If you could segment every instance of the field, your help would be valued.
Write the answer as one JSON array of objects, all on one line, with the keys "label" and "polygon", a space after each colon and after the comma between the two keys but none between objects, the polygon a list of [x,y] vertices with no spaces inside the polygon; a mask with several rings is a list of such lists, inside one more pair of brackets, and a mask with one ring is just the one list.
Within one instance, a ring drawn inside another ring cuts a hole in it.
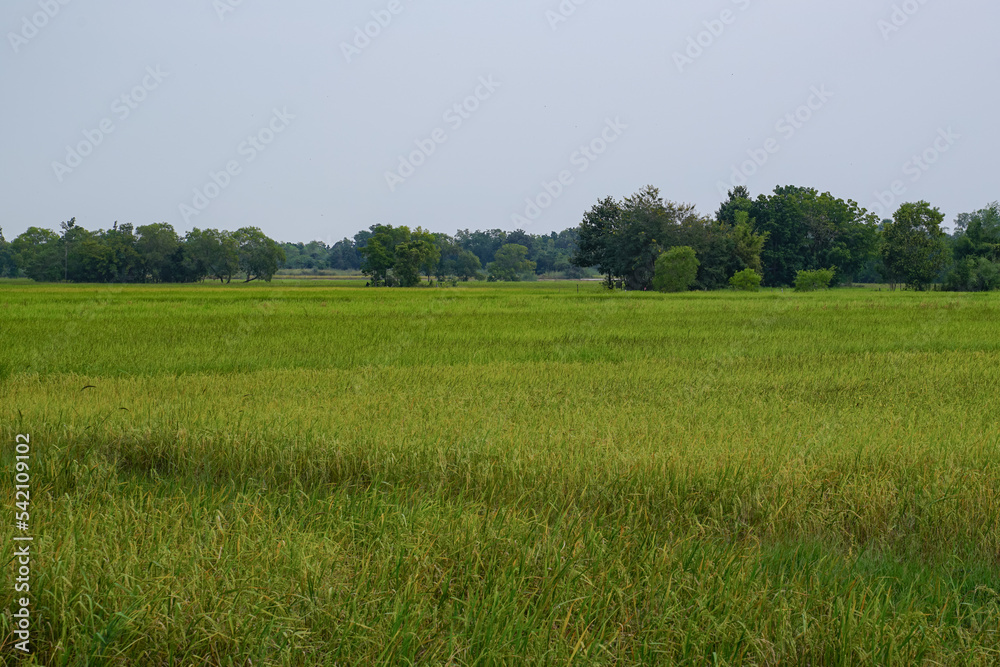
[{"label": "field", "polygon": [[[0,285],[0,422],[4,479],[13,479],[15,434],[30,433],[34,662],[47,665],[704,665],[998,664],[1000,653],[1000,296],[862,290],[693,294],[609,293],[589,282],[382,291],[338,283],[282,281],[281,285],[154,287]],[[4,483],[2,560],[14,573],[13,483]],[[15,661],[10,612],[0,616],[0,657]],[[14,608],[13,585],[3,585],[0,607]]]}]

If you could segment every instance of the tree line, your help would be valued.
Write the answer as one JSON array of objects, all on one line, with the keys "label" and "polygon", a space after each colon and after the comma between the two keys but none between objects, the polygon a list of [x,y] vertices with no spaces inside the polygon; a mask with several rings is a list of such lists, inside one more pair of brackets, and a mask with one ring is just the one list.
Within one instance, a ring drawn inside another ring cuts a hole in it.
[{"label": "tree line", "polygon": [[509,232],[498,229],[482,231],[460,230],[454,235],[380,224],[337,242],[330,246],[320,242],[282,244],[286,254],[285,269],[361,271],[370,276],[375,285],[415,285],[420,274],[441,280],[451,278],[459,280],[529,280],[539,275],[558,274],[568,278],[579,278],[594,274],[590,267],[579,267],[573,264],[578,234],[577,228],[537,235],[520,230]]},{"label": "tree line", "polygon": [[86,231],[73,220],[60,224],[60,233],[34,227],[7,243],[0,229],[0,277],[24,276],[39,281],[110,282],[191,282],[205,280],[270,280],[279,269],[329,269],[364,272],[372,286],[416,286],[426,280],[531,280],[544,273],[572,278],[603,274],[606,284],[634,290],[716,289],[880,283],[922,290],[935,286],[954,291],[986,291],[1000,289],[1000,204],[995,202],[977,211],[958,215],[952,235],[943,231],[944,214],[927,202],[903,203],[890,219],[881,220],[854,202],[806,187],[783,186],[754,198],[744,186],[734,188],[713,216],[700,215],[693,206],[664,200],[657,188],[648,186],[622,200],[606,197],[589,208],[578,227],[539,236],[520,230],[458,231],[454,236],[405,226],[377,225],[330,245],[320,242],[279,244],[251,226],[233,232],[196,228],[182,237],[168,224],[114,225],[110,230]]},{"label": "tree line", "polygon": [[959,215],[953,235],[942,230],[944,214],[926,202],[904,203],[889,220],[880,220],[854,202],[809,188],[793,186],[776,187],[773,193],[752,198],[746,187],[734,188],[713,217],[699,215],[693,207],[664,200],[656,187],[649,186],[619,201],[609,196],[591,207],[579,227],[578,251],[572,260],[579,266],[597,266],[609,286],[620,284],[629,289],[708,290],[737,287],[814,285],[818,277],[831,284],[880,283],[923,290],[937,284],[948,290],[974,291],[1000,289],[1000,204],[994,203],[976,212]]},{"label": "tree line", "polygon": [[166,222],[135,227],[131,224],[115,224],[108,230],[89,231],[78,225],[74,218],[60,224],[60,234],[48,229],[32,227],[9,243],[0,231],[0,277],[26,277],[41,282],[62,281],[96,283],[187,283],[210,279],[228,283],[235,277],[246,282],[258,280],[270,281],[286,259],[280,245],[255,227],[245,227],[234,232],[195,228],[182,237]]}]

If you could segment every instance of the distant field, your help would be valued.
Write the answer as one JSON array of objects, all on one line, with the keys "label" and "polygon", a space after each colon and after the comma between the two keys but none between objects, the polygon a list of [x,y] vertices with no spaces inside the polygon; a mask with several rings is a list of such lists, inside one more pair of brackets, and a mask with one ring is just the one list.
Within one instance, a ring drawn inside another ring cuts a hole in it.
[{"label": "distant field", "polygon": [[[1000,295],[845,290],[822,293],[607,293],[596,283],[472,284],[451,288],[379,291],[332,282],[154,287],[0,285],[0,420],[3,472],[14,471],[14,434],[32,434],[33,600],[39,665],[486,665],[502,664],[993,665],[1000,655]],[[12,618],[0,615],[0,656],[12,660]],[[0,549],[13,573],[10,519]],[[11,609],[17,595],[5,584],[0,607]],[[14,499],[9,480],[0,495],[12,516]]]}]

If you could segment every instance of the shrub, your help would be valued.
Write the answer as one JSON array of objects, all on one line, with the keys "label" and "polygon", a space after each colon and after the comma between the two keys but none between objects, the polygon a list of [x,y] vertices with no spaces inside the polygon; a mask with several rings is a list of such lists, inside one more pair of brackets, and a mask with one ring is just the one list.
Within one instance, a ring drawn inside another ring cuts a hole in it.
[{"label": "shrub", "polygon": [[731,277],[729,281],[730,286],[737,290],[744,291],[758,291],[760,287],[763,278],[758,272],[751,268],[747,268]]},{"label": "shrub", "polygon": [[653,283],[655,289],[662,292],[679,292],[688,290],[696,281],[700,263],[693,248],[685,246],[672,248],[660,255],[655,264],[655,272]]},{"label": "shrub", "polygon": [[821,289],[827,289],[834,278],[835,272],[834,268],[809,271],[799,271],[796,276],[795,287],[795,291],[813,291]]}]

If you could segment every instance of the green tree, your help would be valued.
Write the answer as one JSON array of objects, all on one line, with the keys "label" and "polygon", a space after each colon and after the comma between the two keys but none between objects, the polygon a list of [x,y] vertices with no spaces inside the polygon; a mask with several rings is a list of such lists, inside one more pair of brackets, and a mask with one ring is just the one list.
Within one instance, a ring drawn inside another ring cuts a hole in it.
[{"label": "green tree", "polygon": [[108,248],[110,269],[113,275],[108,282],[129,283],[138,282],[144,277],[141,257],[136,249],[137,238],[134,233],[134,226],[130,223],[119,225],[116,221],[111,229],[98,234],[102,243]]},{"label": "green tree", "polygon": [[609,285],[615,276],[621,276],[623,269],[617,264],[614,246],[615,238],[621,231],[621,221],[623,213],[620,205],[610,196],[597,203],[586,213],[579,227],[577,249],[571,260],[572,264],[581,268],[597,267],[600,272],[606,276]]},{"label": "green tree", "polygon": [[166,282],[177,282],[181,268],[178,264],[180,257],[178,253],[181,246],[180,240],[172,225],[165,223],[157,223],[138,227],[136,231],[137,235],[136,249],[142,260],[144,279],[155,283]]},{"label": "green tree", "polygon": [[748,268],[734,274],[730,279],[729,283],[732,288],[741,291],[758,291],[763,280],[763,276],[752,268]]},{"label": "green tree", "polygon": [[185,236],[183,262],[185,273],[193,280],[202,280],[206,278],[216,279],[227,284],[239,270],[239,256],[237,242],[230,233],[213,229],[202,230],[195,228]]},{"label": "green tree", "polygon": [[748,211],[742,210],[736,210],[734,216],[736,221],[732,231],[735,244],[735,253],[744,267],[752,270],[757,273],[762,273],[761,253],[769,235],[768,231],[760,234],[754,232],[754,221],[750,219]]},{"label": "green tree", "polygon": [[15,278],[18,274],[18,269],[10,243],[5,239],[1,227],[0,229],[0,277]]},{"label": "green tree", "polygon": [[806,271],[804,270],[797,273],[794,285],[795,290],[800,292],[809,291],[814,291],[828,288],[833,280],[835,275],[835,268],[822,269]]},{"label": "green tree", "polygon": [[63,275],[63,255],[60,237],[51,230],[34,227],[29,227],[26,231],[14,239],[11,243],[11,252],[18,267],[29,278],[38,282],[51,282],[58,281]]},{"label": "green tree", "polygon": [[939,209],[924,201],[915,203],[905,203],[895,213],[892,221],[885,224],[881,234],[880,252],[893,289],[900,281],[917,290],[923,290],[937,278],[951,259],[946,237],[940,226],[944,218]]},{"label": "green tree", "polygon": [[959,215],[956,221],[956,233],[953,245],[955,258],[959,260],[969,257],[982,257],[995,261],[1000,261],[1000,203],[994,202],[985,208],[970,214],[966,213]]},{"label": "green tree", "polygon": [[987,258],[971,255],[958,260],[945,279],[944,288],[949,291],[969,291],[973,292],[990,291],[1000,289],[1000,263],[994,262]]},{"label": "green tree", "polygon": [[421,283],[420,272],[426,271],[429,279],[437,266],[440,256],[440,252],[432,237],[418,229],[409,240],[400,243],[395,247],[393,269],[393,273],[403,287],[413,287]]},{"label": "green tree", "polygon": [[505,231],[498,229],[471,232],[467,229],[456,232],[455,240],[461,248],[474,253],[480,260],[481,266],[484,266],[494,258],[496,253],[506,241],[507,235]]},{"label": "green tree", "polygon": [[528,249],[524,246],[517,244],[505,244],[497,251],[493,262],[486,266],[491,280],[502,281],[520,281],[525,277],[534,273],[536,267],[536,263],[527,259]]},{"label": "green tree", "polygon": [[375,225],[370,228],[370,234],[365,241],[365,245],[360,248],[362,259],[361,269],[364,274],[370,275],[375,286],[386,285],[389,277],[388,273],[396,263],[396,250],[397,246],[410,240],[411,233],[408,227],[403,226],[394,228],[388,225]]},{"label": "green tree", "polygon": [[719,209],[716,214],[716,221],[727,224],[734,227],[737,223],[737,213],[742,212],[749,213],[753,206],[753,201],[749,190],[744,186],[737,186],[733,190],[729,191],[727,200],[721,204]]},{"label": "green tree", "polygon": [[257,280],[271,281],[274,275],[285,260],[285,253],[279,244],[265,235],[258,227],[244,227],[233,233],[232,237],[236,244],[239,269],[246,277],[245,282],[251,282]]},{"label": "green tree", "polygon": [[696,282],[700,263],[693,248],[687,246],[673,247],[659,256],[655,263],[655,275],[653,281],[653,287],[657,290],[663,292],[679,292],[686,291]]},{"label": "green tree", "polygon": [[70,246],[81,241],[82,232],[86,231],[77,226],[75,216],[68,221],[60,222],[60,229],[62,230],[61,243],[63,250],[63,280],[69,280],[69,262]]},{"label": "green tree", "polygon": [[437,270],[441,259],[441,249],[438,244],[439,240],[434,234],[417,227],[411,235],[411,244],[413,244],[416,250],[418,268],[427,276],[429,283],[434,274]]},{"label": "green tree", "polygon": [[461,250],[458,254],[455,264],[455,275],[464,281],[472,279],[482,280],[482,265],[479,257],[470,251],[466,250]]},{"label": "green tree", "polygon": [[860,272],[876,253],[878,220],[876,216],[859,207],[855,202],[836,198],[829,193],[818,193],[815,189],[793,186],[777,187],[771,196],[759,196],[749,211],[756,233],[768,235],[761,254],[765,283],[772,286],[791,285],[799,270],[814,270],[833,265],[838,267],[837,282],[847,282]]}]

